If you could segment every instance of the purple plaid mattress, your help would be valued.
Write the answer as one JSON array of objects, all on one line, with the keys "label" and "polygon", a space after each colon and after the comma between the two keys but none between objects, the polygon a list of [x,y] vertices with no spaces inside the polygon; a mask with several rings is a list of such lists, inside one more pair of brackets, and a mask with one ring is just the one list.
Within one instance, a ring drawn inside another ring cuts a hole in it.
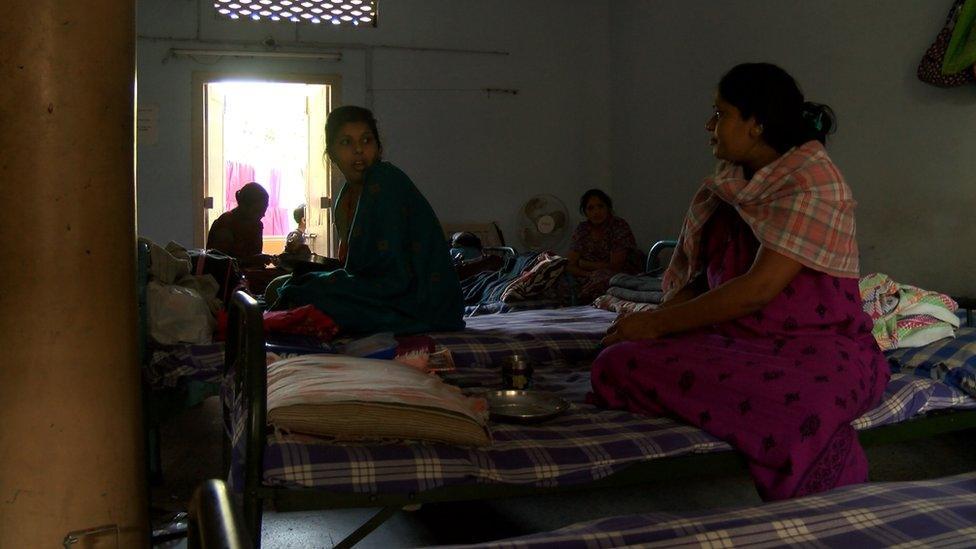
[{"label": "purple plaid mattress", "polygon": [[[367,494],[415,493],[446,486],[492,483],[554,487],[586,483],[606,477],[636,463],[662,457],[730,450],[728,445],[701,430],[669,419],[599,409],[580,402],[590,385],[588,371],[566,367],[536,373],[535,388],[556,392],[574,403],[569,412],[539,425],[492,424],[493,444],[485,449],[425,443],[349,444],[291,442],[283,435],[269,435],[264,461],[265,484],[292,487],[320,487],[335,492]],[[911,375],[895,374],[881,406],[855,421],[856,428],[863,429],[897,422],[936,408],[976,408],[976,400],[940,382]],[[474,368],[450,379],[475,393],[498,385],[498,370]],[[231,485],[241,486],[244,421],[239,411],[236,415]]]},{"label": "purple plaid mattress", "polygon": [[[590,361],[595,357],[599,343],[616,314],[589,306],[522,311],[505,314],[482,316],[466,320],[467,326],[464,331],[429,334],[436,344],[450,349],[455,363],[460,367],[499,364],[503,358],[514,353],[523,354],[535,363],[544,365]],[[193,380],[216,383],[220,380],[223,364],[223,343],[204,345],[180,345],[155,348],[144,373],[152,388],[176,387],[182,380]]]},{"label": "purple plaid mattress", "polygon": [[802,498],[738,509],[678,514],[654,513],[606,518],[577,524],[549,532],[465,547],[472,548],[586,548],[623,546],[704,548],[725,547],[781,547],[786,546],[878,548],[885,547],[972,547],[976,538],[976,472],[933,480],[862,484]]},{"label": "purple plaid mattress", "polygon": [[[498,365],[503,358],[514,353],[523,354],[536,364],[553,365],[590,361],[595,357],[599,343],[616,314],[586,305],[556,309],[537,309],[485,315],[467,319],[465,331],[429,334],[436,344],[450,349],[455,364],[461,367]],[[208,345],[183,345],[153,349],[150,364],[144,371],[152,388],[175,387],[184,379],[218,383],[223,363],[223,343]],[[941,341],[917,349],[897,350],[888,353],[890,357],[906,364],[926,357],[942,359],[947,352],[957,360],[968,360],[969,370],[976,371],[970,347],[975,336],[965,339],[966,330],[960,330],[960,337]],[[943,381],[966,391],[965,387],[949,374]],[[929,370],[914,372],[928,378]],[[900,364],[903,371],[908,369],[904,364]]]},{"label": "purple plaid mattress", "polygon": [[956,337],[942,339],[920,347],[897,349],[885,353],[894,372],[899,371],[939,380],[976,398],[976,327],[963,327],[956,331]]},{"label": "purple plaid mattress", "polygon": [[590,361],[595,357],[599,344],[609,325],[617,317],[615,313],[585,305],[558,309],[543,309],[520,311],[503,314],[477,316],[466,320],[465,331],[435,333],[429,334],[436,344],[450,349],[455,363],[458,367],[485,366],[501,363],[502,359],[514,353],[524,354],[531,361],[538,364],[567,363]]},{"label": "purple plaid mattress", "polygon": [[[468,484],[493,483],[554,487],[585,483],[604,478],[634,463],[656,458],[728,450],[730,446],[700,430],[671,420],[598,409],[581,403],[590,387],[589,367],[602,335],[615,314],[587,306],[560,309],[524,311],[469,319],[465,332],[430,334],[437,344],[450,348],[458,371],[445,374],[446,380],[474,393],[498,387],[501,378],[496,364],[515,351],[525,355],[536,365],[535,388],[557,393],[575,404],[566,414],[539,425],[492,424],[493,445],[484,449],[421,443],[379,444],[306,443],[290,441],[283,435],[270,435],[264,458],[265,482],[272,485],[327,488],[331,491],[362,494],[415,493],[439,487]],[[895,423],[935,409],[976,407],[976,401],[964,393],[936,380],[908,374],[895,374],[880,406],[855,421],[855,427],[862,429]],[[244,420],[238,406],[234,406],[234,443],[231,483],[240,487],[244,441]],[[221,360],[191,355],[194,360],[207,365],[221,364]]]}]

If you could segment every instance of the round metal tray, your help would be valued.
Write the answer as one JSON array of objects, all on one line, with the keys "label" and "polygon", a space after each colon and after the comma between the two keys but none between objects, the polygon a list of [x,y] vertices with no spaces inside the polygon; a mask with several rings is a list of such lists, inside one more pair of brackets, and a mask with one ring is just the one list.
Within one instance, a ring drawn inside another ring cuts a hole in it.
[{"label": "round metal tray", "polygon": [[570,404],[565,400],[548,392],[528,390],[501,390],[499,391],[489,391],[483,395],[488,401],[490,415],[493,420],[503,422],[530,423],[545,421],[562,413],[570,408]]}]

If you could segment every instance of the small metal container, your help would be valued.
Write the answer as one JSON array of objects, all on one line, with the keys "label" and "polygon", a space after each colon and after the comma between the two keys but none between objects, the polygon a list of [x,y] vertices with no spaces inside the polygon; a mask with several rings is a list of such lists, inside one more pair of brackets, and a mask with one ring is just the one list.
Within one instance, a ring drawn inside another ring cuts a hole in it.
[{"label": "small metal container", "polygon": [[522,390],[532,387],[532,376],[533,370],[531,366],[524,355],[514,354],[505,359],[502,364],[502,385],[504,389],[513,390]]}]

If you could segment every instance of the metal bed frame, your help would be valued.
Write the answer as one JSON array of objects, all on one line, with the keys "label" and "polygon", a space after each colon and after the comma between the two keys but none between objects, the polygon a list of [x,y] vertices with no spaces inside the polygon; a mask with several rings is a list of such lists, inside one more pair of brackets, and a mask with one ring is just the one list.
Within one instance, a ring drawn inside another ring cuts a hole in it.
[{"label": "metal bed frame", "polygon": [[[258,302],[246,293],[237,292],[232,299],[225,355],[225,375],[232,375],[231,382],[236,394],[242,395],[247,411],[247,440],[244,465],[243,508],[244,522],[255,548],[260,546],[263,500],[270,499],[279,511],[290,511],[357,507],[382,508],[376,514],[339,543],[335,547],[351,547],[405,506],[425,503],[480,500],[545,494],[560,491],[583,490],[630,485],[658,480],[687,478],[700,475],[702,471],[723,474],[745,471],[745,460],[736,452],[719,452],[662,458],[636,464],[601,480],[570,487],[542,488],[527,486],[481,484],[444,487],[418,493],[402,493],[369,495],[331,492],[320,489],[299,489],[263,485],[263,454],[266,444],[267,384],[262,310]],[[863,445],[870,446],[930,437],[976,427],[976,410],[958,411],[934,411],[923,417],[863,431],[859,435]]]}]

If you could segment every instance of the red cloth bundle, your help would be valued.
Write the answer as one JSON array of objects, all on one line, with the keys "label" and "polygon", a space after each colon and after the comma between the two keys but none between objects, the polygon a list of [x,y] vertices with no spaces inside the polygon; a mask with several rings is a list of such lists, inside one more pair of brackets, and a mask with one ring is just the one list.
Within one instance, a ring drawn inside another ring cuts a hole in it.
[{"label": "red cloth bundle", "polygon": [[317,309],[312,304],[286,310],[264,312],[264,326],[266,332],[295,334],[313,336],[324,342],[331,341],[337,333],[339,328],[332,318]]},{"label": "red cloth bundle", "polygon": [[[263,316],[264,320],[264,328],[266,333],[280,333],[295,334],[315,337],[324,343],[332,340],[338,332],[339,328],[332,318],[317,309],[312,305],[306,305],[292,309],[266,312]],[[225,340],[227,330],[228,316],[225,310],[220,310],[217,315],[217,329],[216,340],[221,341]]]}]

